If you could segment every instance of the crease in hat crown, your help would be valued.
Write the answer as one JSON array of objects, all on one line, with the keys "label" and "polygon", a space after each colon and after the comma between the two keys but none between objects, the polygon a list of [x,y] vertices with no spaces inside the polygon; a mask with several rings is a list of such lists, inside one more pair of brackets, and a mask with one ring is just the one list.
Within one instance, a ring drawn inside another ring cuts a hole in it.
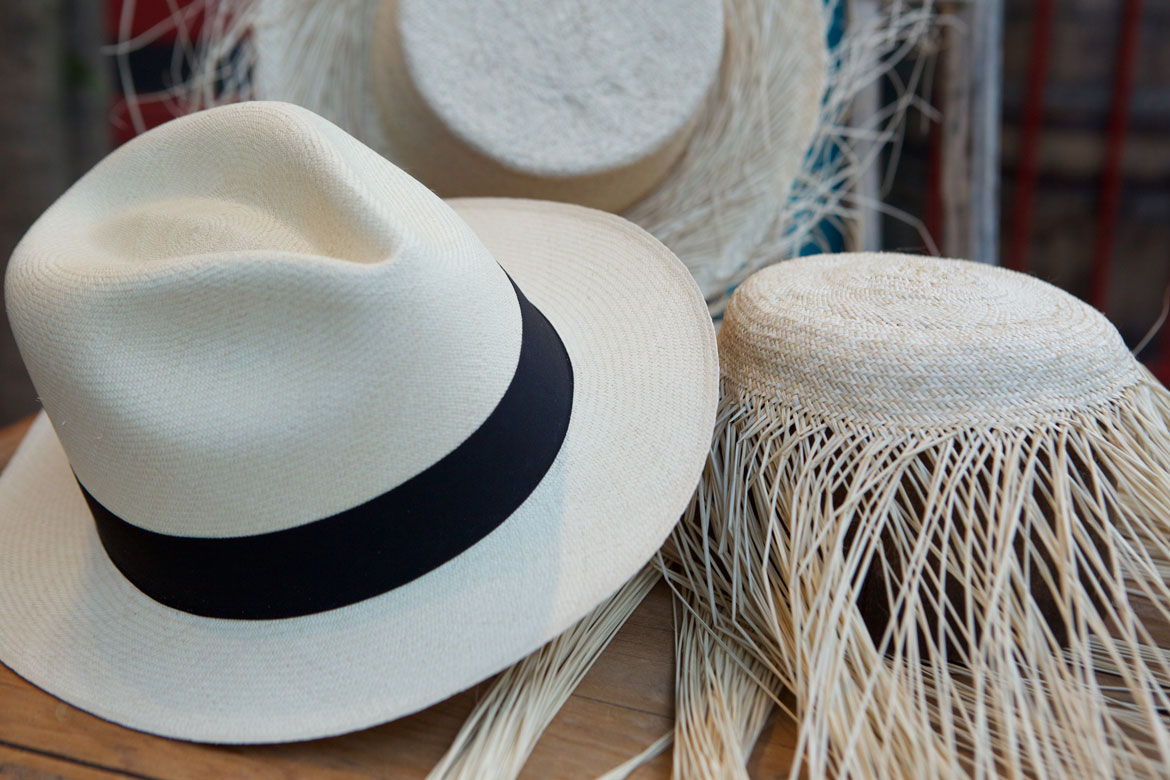
[{"label": "crease in hat crown", "polygon": [[1116,330],[1097,310],[1041,280],[1000,268],[965,261],[892,254],[860,253],[802,258],[767,268],[747,280],[733,295],[718,337],[723,380],[740,393],[774,404],[863,426],[937,429],[968,426],[1033,425],[1113,403],[1126,388],[1141,382],[1141,372]]},{"label": "crease in hat crown", "polygon": [[8,310],[23,358],[78,479],[111,512],[150,530],[185,536],[238,536],[279,530],[340,512],[389,490],[443,457],[486,420],[511,381],[519,353],[521,315],[510,281],[469,227],[425,187],[327,121],[293,105],[261,102],[227,106],[177,119],[127,144],[89,172],[36,223],[14,252],[4,284]]}]

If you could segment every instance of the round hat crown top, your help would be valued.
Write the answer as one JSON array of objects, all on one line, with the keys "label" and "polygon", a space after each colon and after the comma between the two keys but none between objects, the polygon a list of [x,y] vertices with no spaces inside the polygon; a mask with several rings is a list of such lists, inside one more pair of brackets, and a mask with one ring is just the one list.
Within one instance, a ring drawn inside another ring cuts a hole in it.
[{"label": "round hat crown top", "polygon": [[718,338],[723,376],[741,390],[793,407],[869,425],[945,426],[1028,423],[1107,402],[1139,379],[1139,369],[1114,327],[1097,311],[1063,291],[1030,276],[972,262],[895,254],[860,253],[809,257],[778,264],[755,274],[735,291]]},{"label": "round hat crown top", "polygon": [[439,460],[475,431],[497,405],[514,375],[522,340],[519,302],[509,279],[469,226],[431,191],[327,121],[289,103],[242,103],[184,116],[139,137],[107,157],[44,214],[13,253],[6,280],[8,310],[25,363],[79,480],[101,504],[127,521],[156,531],[191,536],[236,536],[274,531],[338,513],[386,492]]},{"label": "round hat crown top", "polygon": [[533,176],[556,178],[585,176],[637,163],[687,130],[718,73],[723,45],[722,2],[713,0],[398,0],[398,34],[413,86],[431,111],[464,143],[507,169]]}]

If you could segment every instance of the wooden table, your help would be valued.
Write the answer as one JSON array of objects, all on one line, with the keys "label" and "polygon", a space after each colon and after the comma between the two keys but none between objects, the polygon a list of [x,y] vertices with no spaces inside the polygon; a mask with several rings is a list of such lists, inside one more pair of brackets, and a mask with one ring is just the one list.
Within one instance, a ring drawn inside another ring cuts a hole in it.
[{"label": "wooden table", "polygon": [[[415,715],[360,732],[312,742],[242,747],[201,745],[165,739],[126,729],[80,711],[37,689],[0,664],[0,778],[224,778],[288,777],[339,778],[376,777],[423,778],[445,751],[474,703],[478,688],[466,691]],[[634,755],[673,727],[673,635],[669,592],[660,583],[630,619],[551,724],[527,764],[521,777],[578,780],[597,776]],[[774,713],[748,765],[753,777],[784,776],[791,762],[794,730],[792,721]],[[32,419],[0,429],[0,468],[6,465]],[[670,777],[670,754],[660,756],[632,776],[643,779]]]}]

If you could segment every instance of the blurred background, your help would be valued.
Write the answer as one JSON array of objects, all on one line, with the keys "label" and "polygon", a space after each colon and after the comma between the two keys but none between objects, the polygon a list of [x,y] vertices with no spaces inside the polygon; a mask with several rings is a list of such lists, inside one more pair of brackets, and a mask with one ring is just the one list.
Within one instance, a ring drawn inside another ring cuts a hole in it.
[{"label": "blurred background", "polygon": [[[937,4],[941,13],[954,15],[930,44],[899,67],[920,93],[919,105],[907,115],[902,141],[886,151],[886,169],[872,184],[885,206],[864,229],[841,238],[842,248],[873,248],[967,256],[1030,272],[1094,304],[1112,320],[1132,348],[1147,340],[1138,357],[1170,383],[1170,335],[1165,327],[1146,339],[1164,313],[1170,291],[1170,46],[1170,0],[979,0]],[[113,147],[136,134],[121,87],[129,75],[139,93],[165,90],[176,77],[176,35],[151,33],[183,4],[178,0],[137,0],[130,14],[118,0],[3,0],[0,7],[0,149],[4,162],[0,191],[0,258],[5,262],[23,233],[54,199]],[[0,425],[36,411],[37,399],[24,371],[5,318],[0,326]],[[166,102],[143,105],[140,123],[148,127],[171,118]],[[111,56],[110,43],[138,36],[152,39],[121,59]],[[843,5],[843,22],[879,0],[853,0]]]}]

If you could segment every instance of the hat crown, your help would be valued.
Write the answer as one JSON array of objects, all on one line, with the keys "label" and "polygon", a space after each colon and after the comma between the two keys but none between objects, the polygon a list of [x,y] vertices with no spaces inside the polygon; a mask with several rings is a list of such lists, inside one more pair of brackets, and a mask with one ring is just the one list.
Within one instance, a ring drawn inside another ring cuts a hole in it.
[{"label": "hat crown", "polygon": [[723,39],[722,3],[717,0],[538,0],[399,0],[399,28],[405,61],[413,82],[430,109],[464,142],[505,166],[528,174],[550,177],[581,176],[634,163],[665,144],[691,121],[718,71]]},{"label": "hat crown", "polygon": [[328,122],[300,108],[279,103],[248,103],[219,108],[176,120],[129,143],[91,171],[36,223],[14,252],[5,284],[9,313],[25,362],[77,476],[93,496],[117,516],[146,529],[184,536],[240,536],[279,530],[328,516],[380,495],[425,469],[459,445],[494,409],[513,376],[519,354],[521,327],[517,298],[508,278],[467,225],[423,186]]},{"label": "hat crown", "polygon": [[[613,211],[622,210],[654,188],[683,151],[719,73],[723,50],[723,3],[719,0],[603,0],[585,3],[563,0],[388,0],[380,4],[371,38],[370,83],[381,113],[374,143],[393,159],[407,161],[409,171],[442,195],[505,195],[569,201]],[[263,77],[276,86],[284,80],[279,73]]]},{"label": "hat crown", "polygon": [[758,272],[735,291],[718,338],[723,376],[743,391],[801,409],[862,424],[934,427],[1031,423],[1108,402],[1139,379],[1140,370],[1114,327],[1097,311],[1063,291],[1028,275],[967,261],[894,254],[858,253],[800,258]]}]

